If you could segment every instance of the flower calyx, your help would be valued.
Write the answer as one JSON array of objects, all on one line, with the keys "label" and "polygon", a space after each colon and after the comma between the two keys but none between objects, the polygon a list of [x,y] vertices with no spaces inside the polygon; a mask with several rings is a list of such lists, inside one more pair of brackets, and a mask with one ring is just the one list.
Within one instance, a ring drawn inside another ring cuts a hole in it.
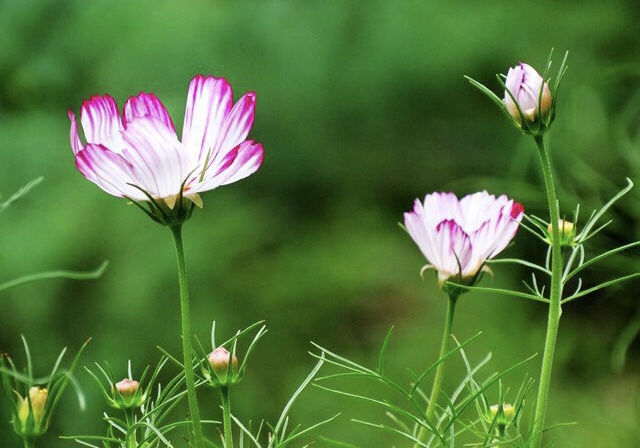
[{"label": "flower calyx", "polygon": [[[558,224],[558,228],[560,240],[560,246],[564,247],[571,246],[575,245],[576,231],[576,226],[571,222],[563,219],[559,219]],[[552,237],[553,233],[552,226],[550,223],[547,228],[546,241],[551,245],[553,239]]]}]

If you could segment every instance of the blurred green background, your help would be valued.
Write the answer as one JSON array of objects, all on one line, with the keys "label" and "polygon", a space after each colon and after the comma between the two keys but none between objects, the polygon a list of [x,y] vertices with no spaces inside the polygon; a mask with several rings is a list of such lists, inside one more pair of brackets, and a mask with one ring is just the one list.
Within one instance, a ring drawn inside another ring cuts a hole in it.
[{"label": "blurred green background", "polygon": [[[570,51],[569,68],[550,138],[563,212],[569,216],[579,200],[585,215],[624,186],[625,176],[640,182],[640,9],[634,0],[509,2],[497,0],[460,1],[211,1],[0,0],[0,190],[5,198],[28,181],[42,175],[45,182],[0,216],[0,282],[43,269],[89,270],[109,259],[109,268],[101,280],[82,282],[57,280],[35,283],[0,293],[0,349],[22,363],[20,333],[29,340],[40,374],[45,374],[63,345],[74,352],[89,335],[94,338],[82,361],[86,365],[107,360],[122,378],[131,359],[136,373],[159,358],[158,346],[179,354],[179,311],[174,256],[170,233],[121,200],[104,193],[77,173],[69,145],[67,109],[78,111],[84,98],[109,92],[120,104],[141,90],[158,94],[180,129],[189,80],[198,73],[227,77],[237,97],[251,89],[257,93],[256,121],[251,136],[265,145],[265,161],[257,175],[204,195],[205,209],[196,212],[184,229],[196,335],[206,343],[215,319],[220,338],[263,318],[270,329],[250,363],[247,379],[234,392],[235,414],[243,420],[275,419],[284,403],[313,365],[310,340],[371,366],[387,329],[396,326],[387,362],[402,381],[409,381],[406,369],[423,370],[436,356],[446,300],[429,275],[423,282],[418,273],[425,259],[397,224],[416,198],[439,189],[462,195],[482,189],[519,199],[530,213],[543,215],[545,204],[533,142],[517,133],[485,97],[462,78],[466,74],[498,90],[494,75],[523,60],[541,69],[552,46],[558,64],[565,49]],[[640,447],[640,346],[632,343],[624,369],[612,369],[611,358],[625,328],[640,317],[636,281],[567,305],[562,319],[548,423],[579,422],[549,435],[557,447]],[[468,351],[477,361],[490,351],[495,355],[486,374],[504,369],[542,349],[547,310],[540,304],[471,293],[460,299],[454,332],[462,339],[484,332]],[[343,414],[316,434],[366,447],[408,446],[394,437],[350,421],[351,417],[385,421],[382,412],[314,388],[308,391],[293,411],[294,421],[307,424],[339,412]],[[89,399],[88,409],[81,414],[70,392],[65,398],[42,447],[74,446],[56,435],[102,434],[104,405],[87,373],[78,373]],[[640,195],[637,187],[607,215],[615,222],[591,244],[593,251],[640,238]],[[587,286],[620,273],[638,272],[637,250],[597,267],[584,279]],[[543,261],[545,247],[523,230],[505,255]],[[502,265],[483,284],[519,288],[528,271]],[[0,447],[21,446],[8,423],[7,396],[0,395]],[[538,377],[539,358],[506,379],[516,390],[525,372]],[[217,416],[217,394],[200,393],[205,416]],[[449,386],[462,374],[452,367]]]}]

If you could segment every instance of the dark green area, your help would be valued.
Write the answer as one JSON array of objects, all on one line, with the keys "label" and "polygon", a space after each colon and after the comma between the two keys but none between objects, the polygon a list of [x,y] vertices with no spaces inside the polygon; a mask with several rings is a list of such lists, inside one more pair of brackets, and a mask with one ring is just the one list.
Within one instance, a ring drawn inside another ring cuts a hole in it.
[{"label": "dark green area", "polygon": [[[178,293],[171,234],[122,200],[106,195],[76,171],[68,140],[68,108],[78,113],[83,98],[109,92],[120,104],[141,90],[158,94],[180,129],[188,83],[198,73],[227,77],[237,97],[251,89],[257,93],[256,123],[250,136],[264,144],[266,157],[257,175],[204,195],[205,209],[196,212],[184,229],[196,334],[206,344],[213,319],[222,337],[263,318],[270,329],[253,357],[246,380],[234,392],[234,413],[244,420],[275,419],[287,398],[314,364],[309,340],[370,365],[389,327],[396,326],[388,357],[389,367],[404,379],[406,368],[420,370],[435,360],[446,300],[429,275],[421,282],[418,273],[425,259],[397,224],[416,198],[437,190],[451,190],[461,195],[481,189],[519,199],[529,213],[544,214],[545,202],[533,142],[519,134],[483,96],[462,78],[466,74],[498,90],[494,75],[523,60],[541,69],[552,46],[556,48],[556,63],[566,48],[570,51],[569,67],[550,139],[563,214],[570,216],[579,199],[585,215],[625,185],[625,176],[640,184],[640,11],[634,1],[582,2],[427,1],[162,1],[0,0],[0,190],[5,198],[34,177],[46,177],[35,190],[0,216],[0,282],[33,272],[56,269],[91,270],[108,258],[110,265],[102,279],[85,282],[50,280],[0,292],[0,349],[21,362],[20,333],[28,338],[36,361],[45,373],[63,345],[75,351],[89,335],[94,338],[83,358],[85,364],[106,360],[124,376],[129,358],[137,373],[160,357],[157,345],[177,354],[180,350]],[[564,311],[548,423],[579,422],[555,432],[556,447],[640,447],[640,370],[638,341],[631,345],[625,370],[613,373],[609,363],[617,339],[639,311],[637,280],[568,305]],[[484,331],[468,352],[478,359],[493,351],[491,371],[503,370],[543,348],[545,306],[502,297],[468,293],[459,302],[454,331],[463,339]],[[382,412],[312,389],[293,411],[293,418],[308,424],[342,411],[342,417],[319,431],[327,437],[371,448],[402,445],[388,435],[350,421],[351,417],[385,421]],[[87,374],[79,373],[90,404],[81,414],[70,393],[59,409],[43,447],[74,446],[55,435],[102,433],[104,404]],[[640,238],[640,191],[637,187],[608,214],[615,222],[590,246],[595,251]],[[587,285],[639,269],[637,249],[592,271],[584,280]],[[523,230],[505,255],[543,261],[545,247]],[[530,273],[500,264],[483,284],[517,287]],[[5,395],[0,395],[0,447],[21,446],[11,429]],[[204,415],[218,414],[217,393],[200,393]],[[525,372],[538,376],[538,358],[508,379],[516,389]]]}]

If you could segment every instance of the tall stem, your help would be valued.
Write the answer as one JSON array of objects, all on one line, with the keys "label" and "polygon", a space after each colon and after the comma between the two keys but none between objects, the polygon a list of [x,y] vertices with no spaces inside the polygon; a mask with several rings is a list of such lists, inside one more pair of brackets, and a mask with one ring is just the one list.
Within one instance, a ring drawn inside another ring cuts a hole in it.
[{"label": "tall stem", "polygon": [[126,425],[127,432],[126,437],[126,448],[137,448],[136,431],[134,427],[135,423],[135,420],[132,409],[129,408],[124,410]]},{"label": "tall stem", "polygon": [[[440,350],[438,358],[439,363],[436,369],[434,380],[425,416],[427,424],[431,424],[431,420],[436,409],[437,399],[439,395],[444,375],[444,363],[441,359],[446,355],[449,340],[451,333],[455,309],[458,295],[450,294],[448,300],[445,324],[442,337]],[[428,431],[427,427],[423,426],[420,430],[417,438],[420,442],[424,441]],[[419,447],[418,442],[413,447]]]},{"label": "tall stem", "polygon": [[549,155],[542,136],[536,136],[535,140],[538,147],[547,196],[551,226],[552,247],[551,268],[552,273],[551,280],[547,329],[535,412],[531,448],[540,448],[542,441],[542,434],[544,427],[555,348],[561,314],[561,301],[562,289],[561,278],[563,265],[560,241],[558,204],[553,179]]},{"label": "tall stem", "polygon": [[194,373],[193,368],[192,337],[187,277],[181,230],[181,225],[170,226],[174,238],[177,260],[180,297],[182,336],[183,355],[185,378],[187,389],[188,402],[193,428],[193,432],[196,448],[204,448],[204,439],[196,393]]},{"label": "tall stem", "polygon": [[223,424],[224,434],[225,448],[233,448],[233,437],[231,421],[231,411],[230,406],[229,387],[227,386],[221,386],[220,389],[223,407]]}]

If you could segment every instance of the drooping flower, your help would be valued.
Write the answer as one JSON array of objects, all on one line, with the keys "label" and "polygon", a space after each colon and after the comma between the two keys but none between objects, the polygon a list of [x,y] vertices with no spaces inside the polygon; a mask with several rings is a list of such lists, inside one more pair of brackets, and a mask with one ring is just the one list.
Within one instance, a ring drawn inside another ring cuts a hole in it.
[{"label": "drooping flower", "polygon": [[81,106],[80,121],[87,144],[83,144],[78,132],[78,124],[73,111],[68,113],[71,122],[70,139],[78,170],[88,179],[110,194],[138,202],[149,201],[155,206],[148,206],[152,213],[171,215],[174,208],[180,209],[185,202],[203,206],[199,194],[247,177],[259,168],[263,159],[263,146],[247,138],[254,121],[255,93],[249,92],[233,104],[232,89],[226,79],[199,75],[190,82],[181,140],[179,140],[172,120],[163,104],[154,94],[142,93],[125,101],[122,116],[114,99],[108,95],[92,97]]},{"label": "drooping flower", "polygon": [[539,115],[546,116],[549,112],[552,105],[552,96],[548,84],[533,67],[521,62],[514,67],[510,68],[507,74],[505,82],[504,104],[508,112],[518,123],[522,123],[522,117],[529,121],[534,121]]},{"label": "drooping flower", "polygon": [[404,223],[408,232],[429,262],[427,266],[436,270],[440,286],[445,287],[447,280],[463,284],[474,284],[486,261],[494,257],[504,249],[515,235],[524,212],[523,206],[504,195],[496,197],[484,191],[466,196],[460,200],[452,193],[435,193],[427,195],[423,202],[416,198],[413,210],[404,214]]}]

